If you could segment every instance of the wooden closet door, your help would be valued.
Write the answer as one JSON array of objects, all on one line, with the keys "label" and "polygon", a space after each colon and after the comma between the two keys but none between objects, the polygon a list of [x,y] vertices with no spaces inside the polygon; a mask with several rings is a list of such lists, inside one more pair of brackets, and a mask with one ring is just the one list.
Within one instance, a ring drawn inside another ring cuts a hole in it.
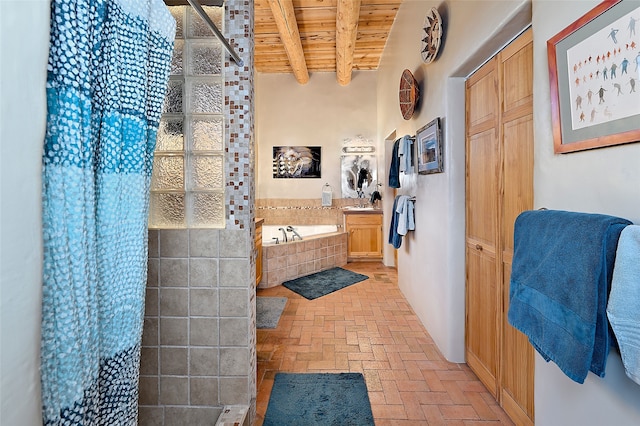
[{"label": "wooden closet door", "polygon": [[534,352],[526,336],[508,324],[507,316],[509,304],[510,277],[513,254],[513,232],[515,219],[522,211],[533,209],[533,60],[532,31],[530,29],[502,51],[499,57],[503,105],[501,120],[503,140],[502,159],[503,169],[501,215],[501,232],[504,319],[503,323],[501,384],[502,388],[501,405],[517,425],[533,424],[534,414]]},{"label": "wooden closet door", "polygon": [[509,288],[513,249],[513,229],[516,216],[533,207],[533,121],[532,117],[533,81],[532,35],[530,29],[518,38],[472,75],[467,81],[467,139],[466,143],[467,191],[466,197],[467,209],[466,249],[467,279],[466,355],[469,366],[492,393],[517,425],[532,425],[534,413],[534,354],[527,338],[508,324]]},{"label": "wooden closet door", "polygon": [[498,183],[500,151],[499,140],[499,111],[498,107],[497,60],[494,58],[467,80],[466,103],[467,107],[466,185],[467,189],[466,204],[466,269],[467,280],[466,303],[466,359],[471,368],[494,396],[498,397],[499,333],[499,310],[501,303],[499,294],[497,262],[498,196],[499,190]]}]

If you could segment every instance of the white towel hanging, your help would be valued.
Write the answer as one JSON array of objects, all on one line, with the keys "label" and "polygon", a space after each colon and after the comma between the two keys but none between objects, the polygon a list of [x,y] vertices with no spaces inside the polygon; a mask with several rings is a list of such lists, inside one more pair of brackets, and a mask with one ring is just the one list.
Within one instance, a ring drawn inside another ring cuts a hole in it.
[{"label": "white towel hanging", "polygon": [[332,206],[332,190],[331,186],[327,183],[323,186],[322,192],[321,201],[323,207],[328,207]]}]

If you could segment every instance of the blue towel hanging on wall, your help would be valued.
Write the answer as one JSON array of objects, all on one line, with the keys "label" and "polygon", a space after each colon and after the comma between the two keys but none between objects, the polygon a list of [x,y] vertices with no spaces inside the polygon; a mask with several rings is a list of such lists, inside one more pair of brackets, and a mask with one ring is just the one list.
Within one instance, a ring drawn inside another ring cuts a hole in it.
[{"label": "blue towel hanging on wall", "polygon": [[415,229],[414,210],[413,203],[408,195],[397,195],[394,201],[391,217],[388,242],[393,245],[394,248],[398,249],[402,243],[403,236],[407,234],[407,231]]},{"label": "blue towel hanging on wall", "polygon": [[394,188],[400,188],[400,180],[399,176],[400,170],[400,160],[398,152],[401,138],[394,142],[391,158],[389,173],[389,187]]},{"label": "blue towel hanging on wall", "polygon": [[524,212],[516,219],[514,233],[514,252],[510,288],[510,305],[507,317],[511,325],[528,336],[531,343],[544,359],[554,361],[567,376],[579,383],[583,383],[590,370],[603,378],[610,344],[606,307],[617,243],[620,233],[631,222],[625,219],[604,215],[549,210]]},{"label": "blue towel hanging on wall", "polygon": [[607,307],[607,315],[616,338],[627,376],[640,385],[640,324],[639,320],[640,314],[640,225],[630,225],[623,230],[618,243],[609,301]]}]

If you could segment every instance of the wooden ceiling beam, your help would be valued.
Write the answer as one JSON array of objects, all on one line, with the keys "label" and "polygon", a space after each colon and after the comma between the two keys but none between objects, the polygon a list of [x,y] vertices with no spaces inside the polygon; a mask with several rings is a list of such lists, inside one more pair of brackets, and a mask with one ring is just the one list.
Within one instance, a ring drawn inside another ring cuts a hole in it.
[{"label": "wooden ceiling beam", "polygon": [[268,0],[272,12],[281,38],[296,80],[301,84],[306,84],[309,79],[309,75],[301,42],[296,18],[292,1],[290,0]]},{"label": "wooden ceiling beam", "polygon": [[360,10],[361,0],[338,0],[337,4],[336,25],[336,68],[337,80],[340,85],[345,86],[350,83],[353,64],[353,55],[355,48]]},{"label": "wooden ceiling beam", "polygon": [[[293,0],[294,8],[335,8],[338,0]],[[369,5],[379,5],[387,7],[398,6],[401,4],[403,0],[362,0],[362,6]],[[254,9],[269,8],[267,4],[268,0],[254,0]]]}]

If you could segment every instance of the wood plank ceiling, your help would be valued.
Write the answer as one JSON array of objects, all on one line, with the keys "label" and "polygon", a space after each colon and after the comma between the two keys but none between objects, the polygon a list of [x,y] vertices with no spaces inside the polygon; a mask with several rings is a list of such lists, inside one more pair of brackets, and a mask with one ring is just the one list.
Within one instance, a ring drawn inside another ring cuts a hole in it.
[{"label": "wood plank ceiling", "polygon": [[309,80],[309,72],[337,72],[337,82],[342,85],[350,84],[352,70],[373,70],[377,69],[389,33],[402,0],[254,0],[255,16],[255,68],[258,72],[269,73],[293,73],[300,84],[304,84]]}]

